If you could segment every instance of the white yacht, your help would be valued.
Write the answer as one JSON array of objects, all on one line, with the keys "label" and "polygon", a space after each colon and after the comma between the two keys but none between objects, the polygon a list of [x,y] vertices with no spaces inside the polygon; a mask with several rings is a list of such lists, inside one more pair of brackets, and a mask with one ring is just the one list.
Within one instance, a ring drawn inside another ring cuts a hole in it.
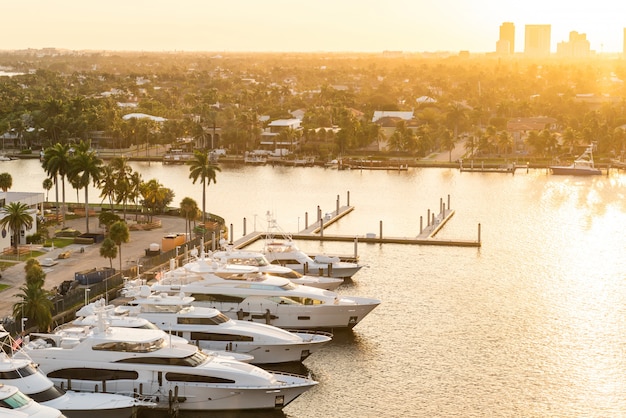
[{"label": "white yacht", "polygon": [[283,241],[277,241],[273,240],[265,244],[262,252],[270,263],[287,267],[302,274],[309,275],[317,275],[337,278],[348,279],[355,275],[363,266],[356,263],[342,261],[337,257],[322,255],[318,255],[313,258],[302,251],[292,240],[288,239]]},{"label": "white yacht", "polygon": [[57,409],[39,404],[23,393],[15,386],[0,384],[0,417],[15,418],[64,418],[65,416]]},{"label": "white yacht", "polygon": [[137,288],[127,285],[123,295],[130,297],[126,305],[106,308],[102,302],[95,302],[89,305],[99,305],[91,309],[94,313],[77,319],[74,324],[93,323],[96,313],[100,309],[105,309],[110,313],[105,317],[114,326],[140,326],[142,320],[154,325],[163,330],[183,338],[203,349],[224,355],[245,355],[251,364],[267,364],[303,361],[310,355],[320,349],[333,338],[331,334],[325,332],[299,331],[290,332],[270,325],[231,319],[216,309],[204,307],[192,306],[193,298],[180,295],[155,294],[151,292],[148,286],[144,285]]},{"label": "white yacht", "polygon": [[272,264],[262,252],[234,249],[230,245],[223,250],[213,252],[209,255],[219,262],[227,264],[245,265],[257,267],[260,272],[270,274],[274,276],[286,278],[297,284],[309,286],[329,290],[336,290],[344,281],[342,278],[328,277],[322,275],[318,276],[306,275],[296,271],[291,268],[277,264]]},{"label": "white yacht", "polygon": [[575,175],[580,176],[597,175],[601,175],[602,171],[595,167],[592,150],[593,146],[588,146],[582,154],[576,158],[572,164],[567,166],[555,165],[549,167],[553,174],[558,175]]},{"label": "white yacht", "polygon": [[194,297],[194,305],[215,308],[231,318],[260,322],[288,329],[316,329],[353,328],[382,302],[378,299],[359,297],[343,296],[331,291],[295,284],[289,280],[257,272],[255,267],[231,265],[221,266],[217,263],[208,263],[204,257],[181,267],[162,273],[160,279],[150,287],[157,293],[166,292],[172,294],[183,292],[188,296]]},{"label": "white yacht", "polygon": [[281,409],[318,382],[301,376],[266,371],[250,364],[218,356],[211,356],[185,340],[160,330],[110,327],[102,316],[98,326],[78,326],[64,328],[52,333],[34,333],[16,356],[23,352],[39,364],[42,371],[61,388],[86,392],[109,392],[127,395],[132,394],[150,399],[156,403],[156,408],[172,411],[196,411],[259,409]]},{"label": "white yacht", "polygon": [[[277,223],[269,211],[266,214],[268,225],[264,246],[261,252],[271,263],[283,266],[305,275],[314,275],[338,278],[344,279],[348,279],[355,275],[363,266],[357,263],[341,261],[339,257],[325,255],[323,254],[317,255],[313,258],[297,247],[292,238],[291,234],[284,232]],[[330,213],[325,216],[330,217]]]},{"label": "white yacht", "polygon": [[69,418],[93,417],[101,418],[134,417],[140,407],[149,407],[155,405],[148,402],[143,402],[129,396],[101,393],[81,393],[70,391],[66,391],[54,386],[53,382],[28,358],[16,358],[11,355],[13,349],[18,347],[19,342],[15,342],[5,330],[0,328],[0,339],[3,349],[0,353],[0,383],[17,387],[20,391],[42,405],[51,407],[60,410]]}]

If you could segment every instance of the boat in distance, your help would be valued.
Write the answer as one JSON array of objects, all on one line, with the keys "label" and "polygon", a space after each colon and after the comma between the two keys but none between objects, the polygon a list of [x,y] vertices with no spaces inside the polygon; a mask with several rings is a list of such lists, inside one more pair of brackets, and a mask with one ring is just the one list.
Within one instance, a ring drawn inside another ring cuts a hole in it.
[{"label": "boat in distance", "polygon": [[136,285],[127,283],[121,293],[129,300],[123,305],[105,307],[102,299],[89,305],[95,305],[93,314],[83,317],[81,322],[73,321],[74,324],[92,323],[98,310],[106,311],[105,318],[115,326],[141,326],[140,320],[150,323],[163,330],[183,338],[204,350],[209,350],[225,355],[245,355],[250,357],[249,362],[253,364],[271,364],[303,361],[331,341],[332,334],[319,331],[296,331],[290,332],[274,326],[247,321],[231,319],[216,309],[192,305],[193,298],[180,295],[157,294],[150,291],[147,285]]},{"label": "boat in distance", "polygon": [[93,392],[105,391],[121,394],[133,394],[152,400],[157,404],[155,408],[168,411],[195,412],[226,410],[265,409],[281,409],[317,383],[313,380],[302,376],[278,372],[270,372],[253,365],[219,356],[209,355],[185,340],[160,330],[112,327],[102,318],[97,327],[79,326],[65,328],[52,333],[31,333],[29,340],[18,354],[24,352],[38,364],[43,372],[58,385],[80,391]]},{"label": "boat in distance", "polygon": [[557,165],[553,166],[549,166],[549,168],[554,175],[574,175],[578,176],[601,175],[602,171],[595,167],[593,157],[592,146],[589,146],[581,155],[577,157],[571,165],[563,166]]},{"label": "boat in distance", "polygon": [[220,265],[215,262],[211,263],[202,256],[194,261],[187,262],[183,266],[161,273],[159,280],[151,284],[151,290],[158,293],[165,292],[171,294],[182,292],[194,298],[193,305],[215,308],[232,319],[246,320],[264,323],[287,329],[319,329],[352,328],[362,321],[382,301],[372,298],[343,296],[331,291],[296,284],[286,279],[259,272],[256,267],[236,265]]}]

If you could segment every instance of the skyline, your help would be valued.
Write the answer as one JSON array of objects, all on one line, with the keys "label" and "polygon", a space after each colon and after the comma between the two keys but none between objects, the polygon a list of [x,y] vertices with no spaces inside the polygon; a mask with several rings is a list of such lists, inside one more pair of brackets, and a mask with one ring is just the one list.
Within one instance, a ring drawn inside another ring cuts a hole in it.
[{"label": "skyline", "polygon": [[626,5],[612,0],[596,0],[591,11],[587,2],[529,0],[523,3],[489,0],[442,0],[435,2],[424,0],[390,0],[383,3],[370,0],[322,0],[301,3],[285,0],[233,0],[226,2],[207,0],[182,0],[175,2],[165,0],[129,1],[111,0],[105,3],[74,0],[26,0],[4,4],[3,38],[0,42],[0,50],[55,48],[75,50],[263,52],[380,52],[386,50],[410,52],[469,51],[473,53],[495,52],[501,23],[512,22],[515,26],[516,51],[524,51],[524,26],[531,24],[551,24],[551,52],[555,52],[557,43],[567,40],[571,31],[587,35],[592,51],[609,53],[623,53]]}]

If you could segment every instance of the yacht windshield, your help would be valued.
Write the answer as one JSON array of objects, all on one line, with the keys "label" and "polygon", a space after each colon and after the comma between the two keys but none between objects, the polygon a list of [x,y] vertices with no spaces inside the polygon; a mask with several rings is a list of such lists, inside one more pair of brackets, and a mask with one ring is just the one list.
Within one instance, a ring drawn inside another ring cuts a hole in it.
[{"label": "yacht windshield", "polygon": [[147,364],[192,367],[197,367],[205,363],[209,356],[201,350],[197,350],[195,353],[189,356],[180,358],[164,357],[134,357],[123,359],[116,362],[120,363]]},{"label": "yacht windshield", "polygon": [[18,409],[28,405],[31,399],[19,391],[11,396],[0,401],[0,408],[14,409]]},{"label": "yacht windshield", "polygon": [[165,347],[166,343],[162,337],[148,342],[135,342],[113,341],[106,342],[99,344],[95,344],[91,349],[98,351],[132,352],[139,353],[146,353],[153,352]]}]

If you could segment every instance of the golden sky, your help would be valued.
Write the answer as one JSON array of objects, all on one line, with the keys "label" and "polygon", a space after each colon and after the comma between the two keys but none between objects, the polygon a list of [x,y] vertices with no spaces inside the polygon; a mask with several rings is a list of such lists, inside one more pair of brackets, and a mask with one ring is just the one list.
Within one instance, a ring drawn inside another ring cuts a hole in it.
[{"label": "golden sky", "polygon": [[421,51],[451,51],[494,52],[501,22],[511,21],[516,25],[516,51],[523,51],[525,24],[552,24],[552,52],[559,41],[567,41],[570,31],[586,34],[592,49],[598,52],[623,52],[623,30],[626,25],[626,3],[622,0],[597,0],[591,1],[569,0],[338,0],[123,0],[0,0],[2,12],[0,50],[51,47],[73,49],[169,51],[294,51],[298,52],[329,51],[379,52],[384,50]]}]

